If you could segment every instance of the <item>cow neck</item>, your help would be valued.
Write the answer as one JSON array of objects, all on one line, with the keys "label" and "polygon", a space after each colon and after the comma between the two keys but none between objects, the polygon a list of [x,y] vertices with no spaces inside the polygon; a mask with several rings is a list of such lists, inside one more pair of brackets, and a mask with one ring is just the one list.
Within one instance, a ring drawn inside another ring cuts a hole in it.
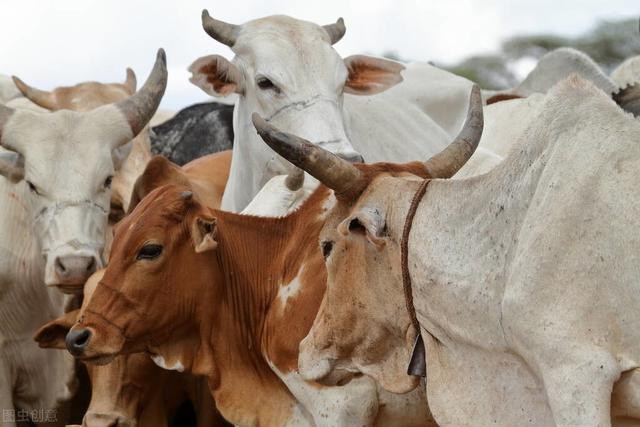
[{"label": "cow neck", "polygon": [[[499,308],[521,227],[545,163],[536,161],[540,148],[532,144],[526,147],[527,154],[520,153],[507,159],[487,174],[465,179],[434,180],[429,186],[416,213],[408,243],[408,262],[413,288],[414,305],[421,327],[443,342],[453,339],[482,346],[489,342],[499,345],[506,345],[501,323]],[[400,237],[411,201],[419,183],[400,180],[398,185],[390,190],[397,195],[388,227],[393,235]],[[463,306],[474,307],[473,311],[454,311],[451,301],[456,301],[455,307]],[[453,336],[451,331],[459,332],[460,336]]]},{"label": "cow neck", "polygon": [[322,223],[323,201],[330,191],[323,187],[318,190],[294,214],[279,218],[270,218],[247,216],[220,211],[216,212],[218,246],[215,252],[217,265],[222,283],[213,324],[201,332],[210,334],[211,349],[219,378],[213,382],[212,389],[223,414],[236,422],[241,414],[255,414],[262,424],[266,419],[276,425],[282,420],[274,421],[275,417],[290,413],[295,401],[289,391],[270,367],[272,357],[267,352],[275,344],[280,353],[295,354],[296,366],[298,345],[310,327],[313,317],[298,320],[309,324],[298,336],[286,337],[280,336],[288,325],[279,324],[279,316],[272,316],[280,287],[298,276],[309,255],[319,253],[317,240]]},{"label": "cow neck", "polygon": [[[0,176],[0,237],[0,272],[0,341],[20,339],[31,341],[33,332],[45,322],[62,314],[64,306],[64,295],[56,289],[46,287],[43,281],[45,264],[35,235],[32,231],[32,219],[28,203],[28,187],[24,181],[14,184]],[[38,307],[37,313],[33,310]]]}]

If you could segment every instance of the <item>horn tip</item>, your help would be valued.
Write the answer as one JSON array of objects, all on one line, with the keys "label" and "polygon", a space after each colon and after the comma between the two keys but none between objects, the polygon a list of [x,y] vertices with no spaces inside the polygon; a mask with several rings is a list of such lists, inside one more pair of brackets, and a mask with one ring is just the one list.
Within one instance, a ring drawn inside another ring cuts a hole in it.
[{"label": "horn tip", "polygon": [[203,9],[201,15],[202,19],[209,18],[210,18],[210,15],[207,9]]},{"label": "horn tip", "polygon": [[267,129],[268,125],[268,123],[257,112],[253,112],[251,118],[252,118],[252,122],[254,126],[259,133],[263,132]]},{"label": "horn tip", "polygon": [[23,96],[27,96],[28,88],[26,84],[19,78],[13,74],[12,79],[12,80],[14,84],[22,94]]},{"label": "horn tip", "polygon": [[163,63],[165,66],[166,64],[166,53],[164,49],[163,48],[159,48],[157,52],[157,54],[156,59]]}]

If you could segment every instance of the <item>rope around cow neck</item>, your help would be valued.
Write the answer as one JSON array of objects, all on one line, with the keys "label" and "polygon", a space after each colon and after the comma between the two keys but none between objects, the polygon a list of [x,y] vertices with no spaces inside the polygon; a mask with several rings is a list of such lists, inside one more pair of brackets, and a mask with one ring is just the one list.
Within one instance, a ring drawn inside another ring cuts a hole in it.
[{"label": "rope around cow neck", "polygon": [[409,313],[411,321],[416,331],[416,339],[408,369],[408,375],[426,376],[425,355],[424,343],[422,339],[420,326],[415,311],[412,292],[412,284],[408,264],[408,244],[409,236],[417,209],[425,193],[428,186],[432,180],[430,179],[424,179],[412,199],[404,224],[401,242],[401,257],[402,277],[406,308]]}]

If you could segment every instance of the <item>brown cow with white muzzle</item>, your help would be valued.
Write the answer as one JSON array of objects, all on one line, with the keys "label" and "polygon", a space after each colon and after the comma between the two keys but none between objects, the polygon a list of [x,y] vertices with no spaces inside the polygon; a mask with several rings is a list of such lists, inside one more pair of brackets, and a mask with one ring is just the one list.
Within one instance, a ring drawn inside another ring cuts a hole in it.
[{"label": "brown cow with white muzzle", "polygon": [[313,322],[325,289],[325,268],[317,241],[327,210],[333,203],[332,193],[324,187],[319,188],[296,212],[282,218],[262,218],[207,209],[189,188],[181,185],[168,185],[152,191],[117,227],[109,266],[91,298],[81,311],[79,319],[67,336],[67,348],[80,359],[89,362],[104,363],[121,354],[147,352],[163,367],[206,376],[217,406],[225,418],[237,425],[380,425],[433,425],[421,389],[402,397],[382,391],[368,376],[354,376],[336,386],[326,386],[302,380],[297,371],[299,345]]}]

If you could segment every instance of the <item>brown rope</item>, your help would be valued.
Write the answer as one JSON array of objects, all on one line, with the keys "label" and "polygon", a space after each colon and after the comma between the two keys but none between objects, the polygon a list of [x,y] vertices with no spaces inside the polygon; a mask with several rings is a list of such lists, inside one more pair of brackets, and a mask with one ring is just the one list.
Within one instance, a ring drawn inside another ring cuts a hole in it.
[{"label": "brown rope", "polygon": [[414,195],[406,217],[402,235],[401,246],[401,260],[403,287],[406,307],[409,313],[413,325],[418,335],[420,335],[420,327],[417,319],[413,302],[412,287],[411,278],[409,273],[408,260],[408,244],[409,236],[412,226],[414,217],[418,207],[426,191],[427,187],[432,179],[425,179],[420,186]]}]

